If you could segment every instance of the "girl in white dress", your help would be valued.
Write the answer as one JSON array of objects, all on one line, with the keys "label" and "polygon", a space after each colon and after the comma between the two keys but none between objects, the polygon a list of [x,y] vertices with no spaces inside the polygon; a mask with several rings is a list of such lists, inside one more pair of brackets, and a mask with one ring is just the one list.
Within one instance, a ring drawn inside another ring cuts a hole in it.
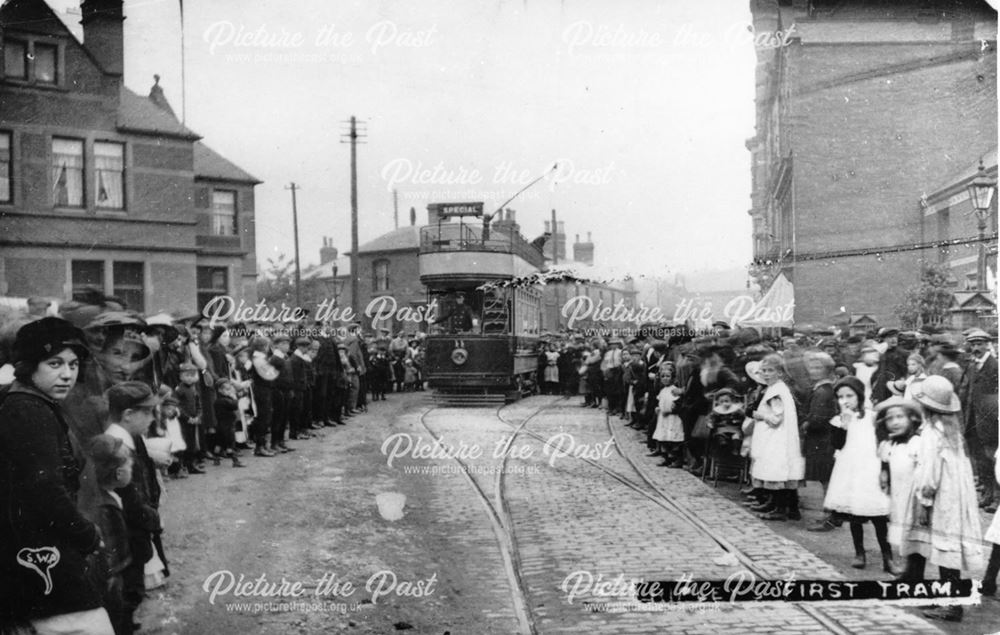
[{"label": "girl in white dress", "polygon": [[881,476],[882,466],[876,448],[875,414],[870,407],[865,408],[865,386],[857,377],[844,377],[833,386],[841,413],[831,421],[831,425],[846,430],[845,446],[837,452],[824,504],[825,508],[846,518],[849,522],[856,555],[852,567],[861,569],[866,566],[863,530],[864,522],[872,521],[882,554],[884,570],[891,572],[892,553],[887,537],[890,502],[888,495],[881,489]]},{"label": "girl in white dress", "polygon": [[[922,422],[921,408],[916,402],[896,396],[886,400],[877,405],[876,409],[878,426],[887,432],[888,438],[879,445],[879,457],[883,464],[883,489],[888,491],[890,496],[890,519],[888,533],[888,542],[898,552],[901,546],[906,518],[906,511],[912,491],[920,449],[920,439],[916,434]],[[888,567],[894,575],[902,572],[892,561]]]},{"label": "girl in white dress", "polygon": [[682,422],[676,411],[676,403],[682,391],[678,386],[674,385],[675,375],[675,365],[671,362],[663,362],[660,366],[659,380],[662,387],[657,398],[658,404],[655,410],[657,417],[657,424],[653,434],[653,439],[658,442],[658,453],[665,458],[661,465],[669,467],[679,468],[683,467],[683,450],[684,434]]}]

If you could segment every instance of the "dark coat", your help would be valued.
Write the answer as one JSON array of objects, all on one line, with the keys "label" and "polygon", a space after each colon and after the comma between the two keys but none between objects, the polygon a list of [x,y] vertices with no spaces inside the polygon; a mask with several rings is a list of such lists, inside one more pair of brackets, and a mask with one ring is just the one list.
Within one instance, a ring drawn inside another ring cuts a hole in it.
[{"label": "dark coat", "polygon": [[[90,556],[97,551],[100,541],[97,527],[81,515],[74,502],[79,488],[80,467],[75,459],[67,426],[58,404],[30,386],[15,383],[2,397],[0,408],[0,616],[41,617],[93,609],[101,606],[101,595],[93,581]],[[46,564],[46,558],[59,558],[56,562]]]},{"label": "dark coat", "polygon": [[988,450],[995,450],[997,446],[998,424],[998,363],[995,355],[990,354],[984,363],[982,369],[977,369],[975,361],[970,361],[965,370],[959,390],[959,394],[966,420],[966,431],[975,430],[979,439],[986,445]]}]

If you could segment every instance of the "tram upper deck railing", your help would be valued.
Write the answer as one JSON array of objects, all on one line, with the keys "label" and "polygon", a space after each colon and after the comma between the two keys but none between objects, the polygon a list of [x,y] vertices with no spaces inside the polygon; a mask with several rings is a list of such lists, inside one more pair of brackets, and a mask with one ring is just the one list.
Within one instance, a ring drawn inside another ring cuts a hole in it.
[{"label": "tram upper deck railing", "polygon": [[513,254],[520,257],[535,267],[540,268],[544,265],[544,256],[541,250],[530,243],[517,232],[508,228],[499,228],[487,227],[485,231],[481,224],[470,224],[462,222],[444,222],[423,227],[420,232],[420,254],[448,252],[487,252]]}]

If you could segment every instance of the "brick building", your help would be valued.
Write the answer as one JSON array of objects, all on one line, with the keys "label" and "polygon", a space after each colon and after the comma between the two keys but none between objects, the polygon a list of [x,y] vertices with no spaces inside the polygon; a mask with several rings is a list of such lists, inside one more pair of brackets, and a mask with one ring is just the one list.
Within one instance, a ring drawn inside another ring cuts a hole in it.
[{"label": "brick building", "polygon": [[997,145],[996,13],[983,1],[890,2],[886,1],[752,0],[751,6],[758,42],[764,32],[780,34],[772,40],[786,45],[757,49],[756,88],[756,135],[746,143],[752,155],[752,205],[754,258],[773,272],[783,270],[795,287],[796,321],[828,324],[841,311],[874,315],[882,324],[896,322],[892,307],[900,302],[904,289],[918,280],[921,260],[937,261],[935,248],[895,252],[901,246],[920,245],[925,233],[925,213],[922,200],[938,183],[979,160]]},{"label": "brick building", "polygon": [[81,4],[83,41],[79,41],[42,0],[10,0],[0,7],[0,40],[3,59],[0,68],[0,296],[38,295],[66,301],[90,287],[125,300],[129,308],[148,313],[167,311],[192,313],[214,295],[226,294],[251,303],[256,302],[254,187],[259,181],[202,143],[199,135],[179,123],[156,82],[147,98],[123,86],[124,17],[122,0],[86,0]]}]

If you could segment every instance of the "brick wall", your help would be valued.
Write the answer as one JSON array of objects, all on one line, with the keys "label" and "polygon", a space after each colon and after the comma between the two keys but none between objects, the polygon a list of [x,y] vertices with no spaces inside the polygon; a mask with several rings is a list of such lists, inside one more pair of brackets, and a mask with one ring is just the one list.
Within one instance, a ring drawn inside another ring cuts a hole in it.
[{"label": "brick wall", "polygon": [[[923,240],[920,197],[997,144],[996,54],[937,63],[970,52],[971,44],[796,46],[787,52],[791,94],[784,130],[793,154],[795,254],[913,243]],[[921,257],[938,258],[934,252],[886,255],[882,262],[864,257],[796,265],[792,277],[796,292],[798,322],[825,322],[844,305],[851,311],[871,311],[884,323],[894,323],[893,307],[900,302],[904,289],[919,279]]]}]

